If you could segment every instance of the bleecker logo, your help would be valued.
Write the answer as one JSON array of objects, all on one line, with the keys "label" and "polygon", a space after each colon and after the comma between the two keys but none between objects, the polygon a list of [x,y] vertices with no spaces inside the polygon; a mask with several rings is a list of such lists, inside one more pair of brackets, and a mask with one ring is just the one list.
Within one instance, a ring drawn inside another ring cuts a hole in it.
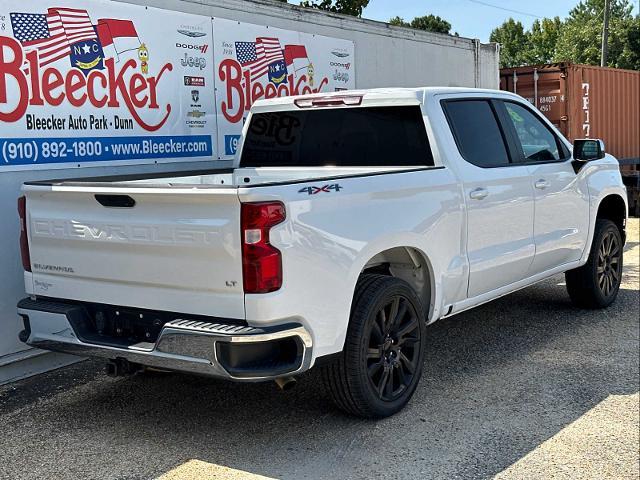
[{"label": "bleecker logo", "polygon": [[239,41],[235,42],[235,58],[227,58],[222,61],[218,69],[218,77],[226,85],[226,99],[221,104],[222,115],[231,123],[237,123],[242,119],[245,112],[249,110],[254,101],[260,98],[270,98],[319,92],[329,81],[328,77],[321,78],[316,86],[314,77],[315,70],[304,45],[285,45],[283,49],[278,38],[258,37],[255,42]]},{"label": "bleecker logo", "polygon": [[[136,72],[140,67],[137,49],[143,46],[131,21],[114,19],[101,20],[94,26],[86,10],[52,8],[45,14],[10,13],[10,17],[15,39],[0,35],[0,122],[16,122],[23,118],[30,106],[59,106],[65,103],[77,108],[83,107],[88,103],[95,108],[119,108],[123,104],[139,126],[148,131],[155,131],[162,127],[169,117],[171,106],[167,103],[164,116],[155,124],[145,123],[139,112],[161,109],[158,99],[158,85],[165,73],[174,69],[171,63],[162,64],[156,76],[148,75],[148,63],[142,65],[142,73]],[[66,58],[70,60],[71,68],[62,70],[60,62]],[[124,59],[125,52],[133,52],[134,58]],[[149,58],[147,50],[145,60]]]}]

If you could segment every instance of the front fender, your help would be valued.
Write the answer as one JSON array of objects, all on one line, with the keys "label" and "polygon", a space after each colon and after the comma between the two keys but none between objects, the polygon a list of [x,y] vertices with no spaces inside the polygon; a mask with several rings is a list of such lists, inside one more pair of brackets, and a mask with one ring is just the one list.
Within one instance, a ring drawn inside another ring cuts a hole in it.
[{"label": "front fender", "polygon": [[589,193],[590,218],[588,238],[580,261],[582,265],[587,262],[595,230],[595,225],[599,208],[603,200],[610,195],[617,195],[623,200],[625,207],[625,223],[627,218],[628,206],[628,201],[626,192],[626,188],[623,183],[617,160],[612,156],[607,154],[603,160],[590,162],[581,170],[580,175],[585,175]]}]

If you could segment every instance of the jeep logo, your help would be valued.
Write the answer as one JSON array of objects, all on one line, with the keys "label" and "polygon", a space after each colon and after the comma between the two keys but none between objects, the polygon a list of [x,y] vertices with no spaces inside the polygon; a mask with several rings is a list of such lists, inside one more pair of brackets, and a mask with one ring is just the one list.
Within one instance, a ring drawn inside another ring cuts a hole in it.
[{"label": "jeep logo", "polygon": [[197,68],[203,70],[206,66],[206,59],[203,57],[197,57],[189,56],[186,52],[184,57],[181,61],[181,65],[184,67],[190,67]]}]

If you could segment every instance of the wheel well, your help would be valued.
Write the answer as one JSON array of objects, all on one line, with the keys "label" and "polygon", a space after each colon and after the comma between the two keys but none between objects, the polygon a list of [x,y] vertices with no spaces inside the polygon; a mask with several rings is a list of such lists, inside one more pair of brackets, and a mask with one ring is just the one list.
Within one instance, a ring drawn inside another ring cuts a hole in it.
[{"label": "wheel well", "polygon": [[597,218],[609,219],[617,225],[622,235],[624,235],[625,223],[626,216],[624,199],[618,195],[609,195],[602,200],[599,206],[597,214]]},{"label": "wheel well", "polygon": [[420,299],[424,309],[425,316],[428,320],[432,311],[431,303],[433,296],[432,287],[433,289],[432,272],[428,260],[421,252],[411,247],[395,247],[379,253],[369,260],[363,269],[361,273],[372,273],[392,276],[403,280],[410,284]]}]

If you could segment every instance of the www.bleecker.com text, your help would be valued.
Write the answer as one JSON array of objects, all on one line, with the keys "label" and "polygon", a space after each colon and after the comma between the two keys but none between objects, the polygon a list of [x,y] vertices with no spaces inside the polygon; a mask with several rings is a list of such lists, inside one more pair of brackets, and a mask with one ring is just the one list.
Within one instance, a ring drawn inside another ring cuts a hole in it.
[{"label": "www.bleecker.com text", "polygon": [[55,115],[51,115],[44,117],[40,117],[33,114],[26,114],[25,119],[26,129],[30,131],[81,130],[106,130],[110,129],[121,130],[134,130],[134,121],[129,118],[121,118],[115,114],[110,121],[105,115],[100,116],[90,115],[87,117],[80,115],[72,115],[61,117]]}]

